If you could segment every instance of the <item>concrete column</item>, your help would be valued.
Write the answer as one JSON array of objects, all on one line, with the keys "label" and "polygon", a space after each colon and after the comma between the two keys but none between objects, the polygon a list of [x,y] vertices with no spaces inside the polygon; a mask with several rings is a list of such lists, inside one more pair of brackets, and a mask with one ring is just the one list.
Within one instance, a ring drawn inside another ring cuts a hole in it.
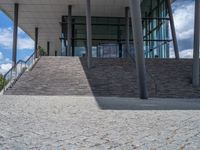
[{"label": "concrete column", "polygon": [[171,0],[166,0],[166,2],[168,10],[170,22],[171,29],[173,41],[175,55],[176,59],[177,59],[181,58],[179,56],[179,52],[177,40],[175,27],[174,22],[173,14],[171,4]]},{"label": "concrete column", "polygon": [[16,65],[17,55],[17,43],[18,35],[17,37],[18,33],[18,13],[19,5],[20,4],[16,3],[14,5],[14,20],[13,35],[13,45],[12,60],[13,66]]},{"label": "concrete column", "polygon": [[38,27],[36,27],[35,30],[35,58],[38,58]]},{"label": "concrete column", "polygon": [[72,56],[72,47],[71,49],[72,45],[72,7],[70,4],[68,7],[68,27],[66,28],[68,28],[67,32],[68,30],[67,35],[68,44],[67,49],[67,56]]},{"label": "concrete column", "polygon": [[127,7],[125,8],[125,12],[126,26],[126,42],[125,47],[126,45],[125,50],[125,57],[128,57],[129,50],[130,46],[129,42],[130,38],[129,40],[130,33],[129,26],[129,7]]},{"label": "concrete column", "polygon": [[48,40],[47,45],[47,56],[51,55],[50,54],[50,42]]},{"label": "concrete column", "polygon": [[147,85],[146,80],[146,71],[144,55],[144,46],[143,39],[142,22],[141,15],[140,0],[129,0],[130,5],[130,9],[132,24],[133,35],[135,52],[136,54],[136,64],[137,74],[139,86],[140,98],[143,99],[147,99],[148,97]]},{"label": "concrete column", "polygon": [[200,40],[200,0],[196,0],[195,5],[195,18],[194,33],[194,45],[193,60],[193,78],[192,82],[194,87],[198,87],[199,85],[199,70],[200,72],[199,66],[200,68],[199,61],[199,54],[200,42],[199,44]]},{"label": "concrete column", "polygon": [[119,46],[119,58],[122,58],[123,53],[122,55],[123,52],[122,51],[122,43],[120,41]]},{"label": "concrete column", "polygon": [[74,58],[75,54],[75,43],[74,39],[75,35],[75,26],[76,25],[72,24],[72,55]]},{"label": "concrete column", "polygon": [[91,17],[91,2],[90,0],[86,0],[86,24],[87,28],[86,26],[87,30],[86,29],[87,33],[87,62],[88,68],[91,68],[91,64],[92,48],[92,32]]}]

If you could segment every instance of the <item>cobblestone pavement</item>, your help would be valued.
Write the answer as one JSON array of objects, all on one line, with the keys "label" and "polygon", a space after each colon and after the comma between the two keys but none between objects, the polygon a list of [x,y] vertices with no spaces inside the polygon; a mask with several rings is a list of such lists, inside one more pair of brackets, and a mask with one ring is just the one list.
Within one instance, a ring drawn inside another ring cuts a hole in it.
[{"label": "cobblestone pavement", "polygon": [[0,96],[0,150],[17,150],[40,149],[49,150],[53,149],[60,150],[102,150],[106,149],[121,150],[143,149],[152,150],[160,149],[179,150],[196,150],[200,149],[200,100],[187,100],[153,99],[146,101],[136,99],[104,98],[82,97],[42,97],[20,96]]}]

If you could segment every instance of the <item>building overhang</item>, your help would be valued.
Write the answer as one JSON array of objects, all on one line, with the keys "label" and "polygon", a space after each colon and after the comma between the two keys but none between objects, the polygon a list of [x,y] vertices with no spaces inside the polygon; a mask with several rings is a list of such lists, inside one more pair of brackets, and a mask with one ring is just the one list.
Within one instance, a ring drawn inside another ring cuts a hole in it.
[{"label": "building overhang", "polygon": [[[34,40],[35,31],[35,27],[39,27],[39,43],[42,47],[46,48],[47,41],[50,41],[51,44],[50,51],[53,56],[55,50],[60,50],[60,42],[59,40],[61,32],[61,28],[59,22],[61,22],[61,17],[64,15],[68,15],[68,5],[72,5],[73,9],[72,10],[72,16],[85,16],[85,4],[86,0],[0,0],[0,9],[5,13],[13,20],[14,12],[14,3],[19,3],[19,27],[21,28]],[[129,0],[91,0],[91,9],[92,16],[120,17],[124,17],[125,13],[124,8],[129,5]]]}]

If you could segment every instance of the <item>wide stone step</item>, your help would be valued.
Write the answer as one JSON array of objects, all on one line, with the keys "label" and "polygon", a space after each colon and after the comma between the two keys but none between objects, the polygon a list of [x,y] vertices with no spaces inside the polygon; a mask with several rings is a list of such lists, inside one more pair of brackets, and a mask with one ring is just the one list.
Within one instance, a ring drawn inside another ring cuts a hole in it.
[{"label": "wide stone step", "polygon": [[[139,95],[137,80],[136,67],[135,63],[127,59],[93,59],[93,67],[90,69],[87,68],[87,64],[85,59],[76,57],[42,57],[36,65],[33,70],[22,75],[22,77],[18,80],[14,86],[6,91],[5,94],[12,95],[64,95],[105,96],[132,97],[138,97]],[[150,97],[177,98],[200,98],[200,88],[193,88],[191,84],[192,62],[191,60],[181,60],[179,61],[171,59],[146,59],[147,76],[148,90]]]},{"label": "wide stone step", "polygon": [[[138,96],[138,90],[135,65],[129,60],[123,59],[93,59],[93,66],[91,69],[87,69],[86,60],[75,57],[42,57],[36,65],[33,70],[24,74],[14,86],[8,90],[5,94],[18,95],[81,95],[108,96],[131,97]],[[153,95],[155,92],[155,88],[153,88],[153,84],[149,84],[149,89]]]}]

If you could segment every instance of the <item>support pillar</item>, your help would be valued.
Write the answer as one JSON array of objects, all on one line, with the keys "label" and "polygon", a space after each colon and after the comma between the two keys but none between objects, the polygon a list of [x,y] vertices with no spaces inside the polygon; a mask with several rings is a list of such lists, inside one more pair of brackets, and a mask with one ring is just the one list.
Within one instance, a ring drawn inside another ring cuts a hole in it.
[{"label": "support pillar", "polygon": [[179,54],[178,44],[177,40],[175,27],[174,22],[173,14],[171,4],[171,0],[166,0],[166,2],[168,10],[170,22],[170,24],[172,35],[174,48],[175,56],[176,60],[177,59],[181,58],[179,56]]},{"label": "support pillar", "polygon": [[122,47],[122,43],[120,41],[119,46],[119,58],[122,58],[123,54],[122,55],[123,52]]},{"label": "support pillar", "polygon": [[50,42],[48,40],[47,45],[47,56],[51,55],[50,54]]},{"label": "support pillar", "polygon": [[70,4],[68,7],[68,25],[67,29],[68,27],[67,34],[68,45],[67,48],[67,56],[72,56],[72,47],[71,49],[72,45],[72,7]]},{"label": "support pillar", "polygon": [[38,58],[38,27],[36,27],[35,30],[35,58]]},{"label": "support pillar", "polygon": [[91,68],[91,63],[92,47],[92,30],[91,25],[92,27],[91,22],[91,2],[90,0],[86,0],[86,25],[87,31],[86,29],[87,33],[87,64],[88,68]]},{"label": "support pillar", "polygon": [[199,44],[200,40],[200,0],[196,0],[195,3],[195,18],[194,33],[194,45],[193,60],[193,77],[192,82],[194,87],[198,87],[199,85],[199,73],[200,69],[199,66],[200,68],[199,61],[199,54],[200,42]]},{"label": "support pillar", "polygon": [[75,54],[75,39],[74,41],[75,35],[75,26],[76,25],[72,24],[72,55],[74,58]]},{"label": "support pillar", "polygon": [[12,65],[15,66],[16,65],[17,57],[17,43],[18,35],[17,37],[18,33],[18,13],[19,5],[20,4],[16,3],[14,5],[14,20],[13,35],[13,45],[12,60]]},{"label": "support pillar", "polygon": [[130,38],[129,35],[130,37],[129,23],[129,7],[127,7],[125,8],[125,12],[126,26],[126,38],[125,51],[125,55],[124,55],[127,59],[129,51],[130,47],[130,43],[129,42]]},{"label": "support pillar", "polygon": [[144,55],[144,46],[143,39],[142,22],[141,15],[140,0],[129,0],[131,17],[132,23],[133,37],[134,41],[134,45],[136,56],[136,67],[138,80],[139,86],[140,98],[143,99],[147,99],[148,97],[147,85],[146,80],[146,71]]}]

